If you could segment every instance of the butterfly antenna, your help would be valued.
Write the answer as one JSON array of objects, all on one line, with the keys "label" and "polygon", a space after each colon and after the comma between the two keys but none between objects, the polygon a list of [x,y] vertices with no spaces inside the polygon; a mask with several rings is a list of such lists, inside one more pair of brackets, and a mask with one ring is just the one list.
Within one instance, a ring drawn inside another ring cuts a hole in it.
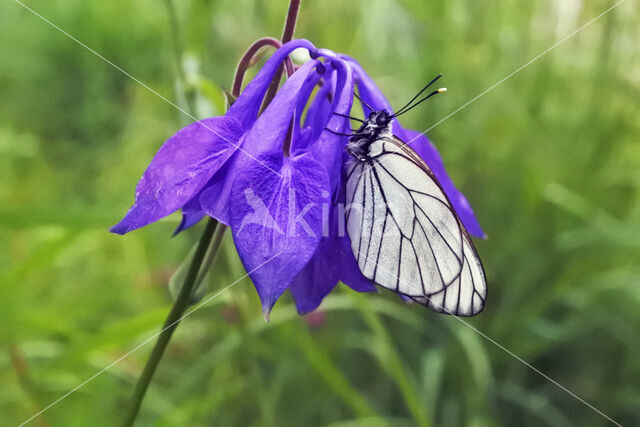
[{"label": "butterfly antenna", "polygon": [[331,113],[333,114],[342,117],[351,119],[357,121],[361,123],[364,123],[365,121],[361,119],[347,115],[335,112]]},{"label": "butterfly antenna", "polygon": [[412,102],[416,99],[427,89],[435,82],[444,75],[441,73],[434,78],[419,92],[405,105],[401,108],[395,113],[395,116],[402,114],[403,110],[411,105]]},{"label": "butterfly antenna", "polygon": [[[326,130],[336,135],[343,136],[351,137],[354,136],[358,136],[361,134],[354,133],[344,133],[335,131],[327,127],[325,127],[324,130]],[[353,130],[351,131],[353,132]]]},{"label": "butterfly antenna", "polygon": [[368,108],[372,111],[377,111],[367,103],[361,99],[355,91],[354,90],[354,95],[361,103],[362,104]]},{"label": "butterfly antenna", "polygon": [[421,103],[425,101],[431,97],[437,94],[446,92],[448,90],[445,88],[441,88],[435,91],[434,91],[405,110],[395,114],[390,117],[396,117],[409,111]]}]

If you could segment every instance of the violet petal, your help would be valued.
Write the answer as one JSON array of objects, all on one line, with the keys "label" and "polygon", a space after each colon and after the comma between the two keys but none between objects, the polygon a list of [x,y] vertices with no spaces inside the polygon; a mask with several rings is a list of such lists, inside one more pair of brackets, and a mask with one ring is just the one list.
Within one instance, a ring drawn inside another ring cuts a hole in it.
[{"label": "violet petal", "polygon": [[178,210],[200,190],[237,149],[237,142],[243,132],[236,118],[225,116],[201,120],[182,129],[166,142],[158,151],[137,185],[135,202],[123,219],[110,230],[115,233],[123,234],[158,220]]},{"label": "violet petal", "polygon": [[328,178],[323,168],[309,153],[291,158],[286,158],[278,153],[259,157],[261,160],[280,172],[280,176],[273,174],[265,174],[263,169],[257,164],[252,164],[238,175],[233,187],[231,198],[231,225],[234,239],[238,253],[258,292],[266,317],[280,296],[307,263],[317,249],[321,237],[322,227],[321,208],[317,202],[329,186]]}]

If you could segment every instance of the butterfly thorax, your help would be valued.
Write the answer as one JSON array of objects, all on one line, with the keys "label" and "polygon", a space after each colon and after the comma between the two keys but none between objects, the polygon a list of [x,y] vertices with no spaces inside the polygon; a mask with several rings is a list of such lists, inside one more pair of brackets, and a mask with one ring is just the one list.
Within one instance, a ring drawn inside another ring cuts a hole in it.
[{"label": "butterfly thorax", "polygon": [[378,111],[372,111],[367,119],[363,123],[359,129],[349,139],[347,146],[348,152],[355,158],[360,161],[366,161],[369,157],[369,150],[372,143],[383,137],[388,137],[392,136],[391,125],[392,116],[385,110]]}]

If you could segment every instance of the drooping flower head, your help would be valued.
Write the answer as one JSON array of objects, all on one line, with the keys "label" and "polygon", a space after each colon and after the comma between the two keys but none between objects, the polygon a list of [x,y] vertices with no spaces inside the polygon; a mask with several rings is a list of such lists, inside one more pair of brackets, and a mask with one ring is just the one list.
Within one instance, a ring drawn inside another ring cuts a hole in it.
[{"label": "drooping flower head", "polygon": [[[360,273],[343,229],[344,193],[342,172],[347,138],[340,135],[348,132],[350,123],[343,115],[351,114],[356,85],[363,100],[374,108],[392,111],[381,91],[354,59],[323,49],[316,49],[308,40],[295,40],[283,45],[265,64],[224,116],[201,120],[182,129],[162,146],[143,175],[136,189],[136,201],[127,214],[111,231],[122,234],[146,225],[181,209],[184,216],[177,232],[191,226],[207,215],[231,227],[238,253],[258,292],[266,316],[285,290],[290,289],[300,313],[313,311],[340,280],[357,291],[375,291],[375,286]],[[441,159],[435,148],[425,136],[395,123],[394,133],[412,146],[434,172],[466,227],[472,234],[484,236],[467,201],[447,176]],[[307,49],[310,59],[291,75],[262,114],[258,114],[269,85],[280,64],[294,49]],[[363,106],[364,115],[370,112]]]}]

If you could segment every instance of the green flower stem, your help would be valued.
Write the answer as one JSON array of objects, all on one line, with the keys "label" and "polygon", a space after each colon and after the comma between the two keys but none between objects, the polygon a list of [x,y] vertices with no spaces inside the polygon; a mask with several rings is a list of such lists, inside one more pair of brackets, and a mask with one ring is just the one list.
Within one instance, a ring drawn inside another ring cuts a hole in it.
[{"label": "green flower stem", "polygon": [[178,84],[181,88],[177,92],[182,92],[187,109],[192,116],[197,116],[196,105],[195,92],[192,87],[189,87],[189,83],[182,67],[182,54],[184,50],[180,36],[180,28],[178,24],[178,18],[175,6],[172,0],[165,0],[165,4],[167,7],[167,12],[169,15],[169,20],[171,31],[171,37],[173,41],[173,55],[176,62],[176,71],[178,78]]},{"label": "green flower stem", "polygon": [[[169,342],[185,311],[188,307],[190,298],[204,259],[218,223],[215,219],[210,218],[207,223],[200,240],[181,290],[163,326],[162,330],[140,377],[136,385],[131,401],[131,405],[122,426],[133,426],[147,389],[151,380]],[[214,251],[219,248],[222,239],[216,239],[217,248],[213,248]]]},{"label": "green flower stem", "polygon": [[[199,275],[207,272],[201,272],[209,246],[212,245],[212,254],[216,253],[220,246],[226,227],[220,224],[213,218],[209,218],[191,263],[183,285],[166,320],[156,343],[137,383],[131,400],[131,404],[122,426],[128,427],[134,424],[147,389],[173,334],[189,305]],[[292,40],[301,0],[290,0],[288,12],[282,39],[282,43]],[[177,59],[181,50],[178,38],[177,21],[172,1],[166,0],[172,24]],[[277,90],[283,68],[282,65],[278,70],[273,80],[263,103],[263,109],[270,103]],[[239,64],[235,75],[233,95],[238,97],[243,76],[248,65]],[[271,39],[264,39],[251,47],[245,56],[250,60],[262,45],[274,44]],[[178,75],[182,82],[186,84],[183,70],[179,64]],[[288,69],[292,67],[290,62],[286,62]],[[219,229],[212,243],[217,226]]]},{"label": "green flower stem", "polygon": [[[287,16],[282,36],[281,43],[284,44],[292,40],[296,26],[301,0],[290,0]],[[282,63],[278,68],[265,96],[261,110],[261,113],[267,107],[275,95],[278,89],[282,75],[283,69]]]}]

